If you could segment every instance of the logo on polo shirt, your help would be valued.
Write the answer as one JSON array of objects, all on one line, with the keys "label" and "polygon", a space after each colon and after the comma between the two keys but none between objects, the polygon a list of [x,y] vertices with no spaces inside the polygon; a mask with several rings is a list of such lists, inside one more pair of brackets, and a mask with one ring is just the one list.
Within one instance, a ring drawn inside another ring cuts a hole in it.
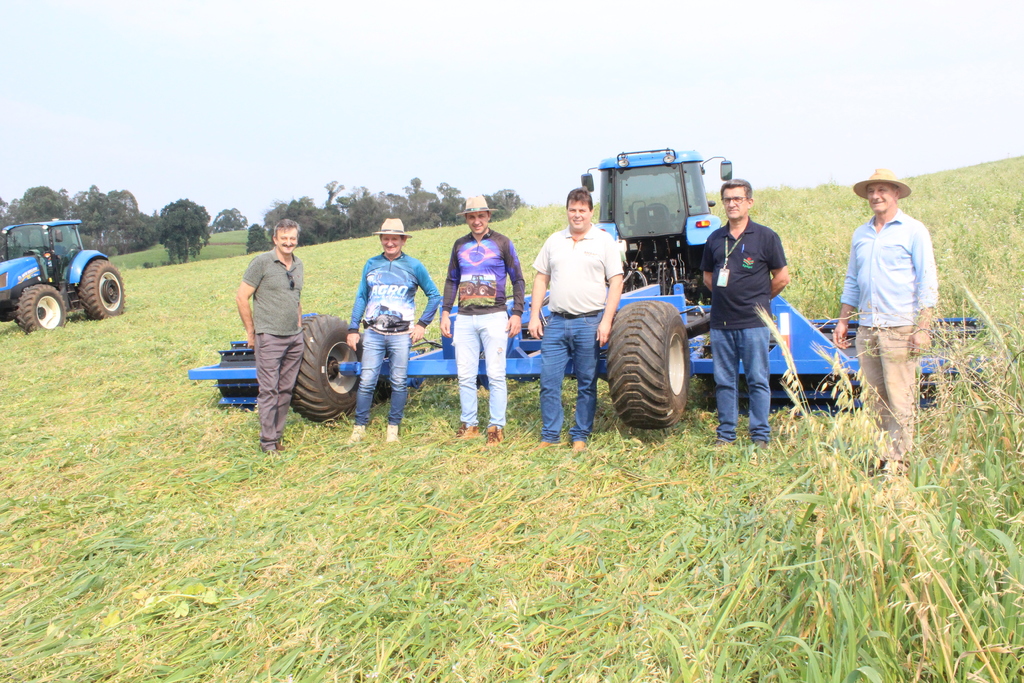
[{"label": "logo on polo shirt", "polygon": [[748,256],[743,259],[742,263],[742,267],[748,269],[752,269],[754,264],[753,258]]}]

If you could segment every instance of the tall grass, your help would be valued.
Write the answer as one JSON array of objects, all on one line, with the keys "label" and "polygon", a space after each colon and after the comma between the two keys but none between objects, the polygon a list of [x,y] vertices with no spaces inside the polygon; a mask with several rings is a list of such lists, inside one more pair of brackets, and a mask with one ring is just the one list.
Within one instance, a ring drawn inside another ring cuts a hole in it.
[{"label": "tall grass", "polygon": [[[287,452],[260,454],[254,414],[218,408],[215,389],[186,379],[187,368],[215,362],[215,351],[241,335],[232,297],[249,258],[239,257],[126,273],[127,312],[108,322],[73,319],[64,329],[25,336],[12,324],[0,326],[2,405],[0,433],[0,680],[29,681],[830,681],[1018,681],[1022,675],[1021,460],[1024,447],[1024,397],[1019,360],[1024,341],[1017,327],[1023,281],[1012,197],[1005,185],[1024,186],[1024,159],[913,179],[915,205],[906,209],[933,227],[942,278],[942,315],[968,308],[990,316],[989,334],[974,347],[946,351],[963,375],[938,387],[937,407],[922,413],[916,459],[906,480],[871,479],[864,465],[878,447],[867,415],[772,414],[776,437],[767,455],[744,446],[713,450],[714,404],[696,392],[684,420],[671,431],[630,431],[615,419],[602,384],[596,434],[587,454],[533,449],[539,433],[536,384],[511,382],[507,440],[494,451],[449,439],[458,419],[457,389],[451,381],[431,381],[411,396],[399,447],[384,446],[382,410],[376,409],[367,444],[346,446],[350,420],[322,425],[291,417],[285,434]],[[829,187],[759,190],[753,215],[782,233],[794,275],[788,298],[811,316],[835,315],[849,234],[867,215],[848,189]],[[308,273],[304,309],[348,317],[360,266],[379,247],[370,239],[300,249]],[[521,211],[496,228],[512,236],[526,265],[565,216],[559,206]],[[417,232],[407,249],[440,275],[459,228]],[[982,245],[959,237],[971,231],[1000,235]],[[971,373],[970,357],[988,358],[980,376]]]}]

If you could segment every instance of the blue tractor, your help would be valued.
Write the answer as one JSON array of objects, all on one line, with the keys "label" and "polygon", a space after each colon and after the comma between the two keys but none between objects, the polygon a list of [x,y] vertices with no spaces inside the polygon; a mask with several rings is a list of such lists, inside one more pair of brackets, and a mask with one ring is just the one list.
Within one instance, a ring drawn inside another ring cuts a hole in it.
[{"label": "blue tractor", "polygon": [[79,220],[40,222],[8,226],[0,230],[0,322],[16,322],[27,333],[42,329],[53,329],[64,325],[69,312],[81,310],[91,319],[105,319],[121,314],[124,307],[124,285],[118,269],[99,251],[84,249],[78,229]]}]

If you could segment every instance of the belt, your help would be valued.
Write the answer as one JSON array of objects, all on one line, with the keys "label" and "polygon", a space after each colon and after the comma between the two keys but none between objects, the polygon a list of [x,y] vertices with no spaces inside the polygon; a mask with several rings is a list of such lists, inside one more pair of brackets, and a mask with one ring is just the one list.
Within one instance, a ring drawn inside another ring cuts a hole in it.
[{"label": "belt", "polygon": [[599,310],[577,314],[560,313],[562,312],[553,311],[553,314],[557,315],[566,319],[576,319],[586,317],[592,317],[600,315],[603,313],[603,309]]}]

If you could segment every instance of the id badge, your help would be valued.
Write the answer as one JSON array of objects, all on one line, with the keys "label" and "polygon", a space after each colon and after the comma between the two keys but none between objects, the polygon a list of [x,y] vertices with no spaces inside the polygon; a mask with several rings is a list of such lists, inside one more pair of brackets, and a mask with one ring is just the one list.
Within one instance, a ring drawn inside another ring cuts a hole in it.
[{"label": "id badge", "polygon": [[726,268],[721,268],[718,274],[717,285],[719,287],[726,287],[728,283],[730,271]]}]

